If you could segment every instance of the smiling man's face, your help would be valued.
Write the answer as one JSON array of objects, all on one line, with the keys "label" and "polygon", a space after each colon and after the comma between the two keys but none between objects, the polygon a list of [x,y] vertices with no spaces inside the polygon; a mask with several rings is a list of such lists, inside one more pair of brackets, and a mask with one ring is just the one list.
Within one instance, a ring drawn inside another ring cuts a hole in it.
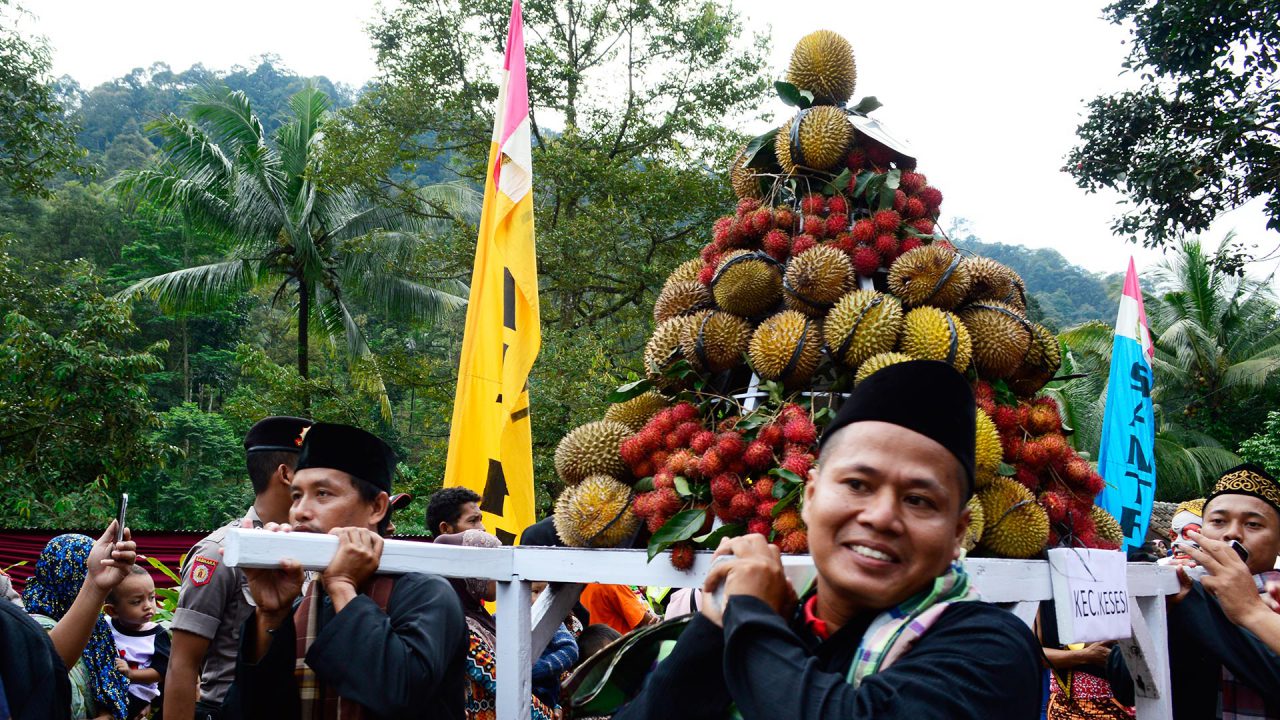
[{"label": "smiling man's face", "polygon": [[966,481],[962,465],[943,445],[921,434],[891,423],[870,421],[851,424],[829,439],[806,487],[803,516],[807,526],[810,550],[819,573],[818,594],[854,612],[890,608],[924,589],[945,572],[958,553],[970,519],[965,497]]}]

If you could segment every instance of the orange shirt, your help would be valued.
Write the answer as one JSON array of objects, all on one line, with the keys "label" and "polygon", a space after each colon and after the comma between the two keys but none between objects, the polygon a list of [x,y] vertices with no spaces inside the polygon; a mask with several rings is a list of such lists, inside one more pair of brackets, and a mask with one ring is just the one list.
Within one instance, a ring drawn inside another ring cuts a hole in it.
[{"label": "orange shirt", "polygon": [[645,617],[648,609],[645,605],[628,586],[622,585],[588,584],[580,594],[580,603],[589,611],[589,624],[605,624],[624,635],[638,627]]}]

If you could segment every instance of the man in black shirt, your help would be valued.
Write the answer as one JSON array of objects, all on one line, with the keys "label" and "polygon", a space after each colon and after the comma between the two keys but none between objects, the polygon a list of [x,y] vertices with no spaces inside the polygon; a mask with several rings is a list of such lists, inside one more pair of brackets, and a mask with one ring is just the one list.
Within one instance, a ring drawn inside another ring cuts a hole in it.
[{"label": "man in black shirt", "polygon": [[914,361],[892,365],[859,383],[820,441],[820,457],[805,489],[803,512],[817,575],[816,587],[798,598],[783,573],[778,549],[757,534],[723,541],[704,587],[708,601],[720,588],[726,603],[705,602],[671,653],[651,675],[637,698],[617,714],[616,719],[723,717],[731,702],[744,719],[787,718],[1037,718],[1041,699],[1041,656],[1034,634],[1013,615],[978,601],[958,560],[969,519],[966,503],[973,491],[975,403],[966,380],[946,363]]}]

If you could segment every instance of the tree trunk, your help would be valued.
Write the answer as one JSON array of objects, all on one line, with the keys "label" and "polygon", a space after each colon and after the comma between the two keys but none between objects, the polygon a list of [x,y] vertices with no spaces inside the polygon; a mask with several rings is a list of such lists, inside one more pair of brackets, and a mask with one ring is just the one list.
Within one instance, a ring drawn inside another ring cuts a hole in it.
[{"label": "tree trunk", "polygon": [[304,382],[309,379],[309,357],[308,353],[309,339],[309,314],[311,286],[299,278],[298,327],[298,354],[297,361],[299,374],[304,381],[302,397],[302,404],[304,412],[310,414],[310,401],[309,390]]},{"label": "tree trunk", "polygon": [[182,363],[183,381],[184,401],[188,403],[192,402],[192,381],[190,369],[189,352],[189,335],[186,315],[181,315],[180,324],[182,343]]}]

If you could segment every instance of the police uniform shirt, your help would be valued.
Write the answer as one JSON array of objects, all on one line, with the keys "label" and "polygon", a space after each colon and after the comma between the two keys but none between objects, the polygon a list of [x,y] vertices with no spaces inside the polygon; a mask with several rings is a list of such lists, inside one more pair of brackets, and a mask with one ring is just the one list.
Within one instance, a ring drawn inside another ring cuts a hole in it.
[{"label": "police uniform shirt", "polygon": [[[235,521],[211,533],[192,548],[183,567],[178,602],[171,628],[195,634],[210,641],[200,674],[199,701],[220,704],[234,679],[240,628],[254,609],[246,579],[242,571],[224,564],[220,550],[224,545],[227,529],[241,527],[241,521]],[[261,527],[262,523],[255,510],[250,508],[245,518],[255,527]]]}]

